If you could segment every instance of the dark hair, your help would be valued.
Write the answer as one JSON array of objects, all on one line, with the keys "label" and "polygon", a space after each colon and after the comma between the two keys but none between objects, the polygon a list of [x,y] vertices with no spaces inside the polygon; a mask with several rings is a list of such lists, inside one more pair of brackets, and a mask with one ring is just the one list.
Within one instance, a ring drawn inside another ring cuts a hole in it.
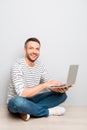
[{"label": "dark hair", "polygon": [[40,42],[37,38],[33,37],[29,38],[25,41],[24,47],[25,46],[26,48],[26,46],[29,41],[33,41],[39,43],[40,45]]}]

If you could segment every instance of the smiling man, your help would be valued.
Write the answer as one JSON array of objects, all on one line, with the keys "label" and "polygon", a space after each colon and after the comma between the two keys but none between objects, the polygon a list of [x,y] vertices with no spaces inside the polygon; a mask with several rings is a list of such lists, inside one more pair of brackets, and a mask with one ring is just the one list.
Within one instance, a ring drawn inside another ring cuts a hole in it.
[{"label": "smiling man", "polygon": [[40,54],[40,49],[41,45],[39,40],[36,38],[32,37],[32,38],[27,39],[24,45],[24,51],[25,55],[23,58],[17,59],[15,63],[12,67],[10,75],[10,81],[8,91],[8,97],[7,104],[9,112],[10,112],[13,114],[17,114],[24,120],[29,120],[30,116],[36,117],[40,117],[55,116],[55,115],[58,116],[63,115],[65,112],[65,108],[58,106],[60,103],[64,102],[67,97],[65,91],[69,88],[57,88],[57,92],[54,92],[54,90],[53,86],[58,86],[63,85],[58,81],[54,80],[50,80],[46,69],[45,70],[44,64],[43,66],[38,58]]}]

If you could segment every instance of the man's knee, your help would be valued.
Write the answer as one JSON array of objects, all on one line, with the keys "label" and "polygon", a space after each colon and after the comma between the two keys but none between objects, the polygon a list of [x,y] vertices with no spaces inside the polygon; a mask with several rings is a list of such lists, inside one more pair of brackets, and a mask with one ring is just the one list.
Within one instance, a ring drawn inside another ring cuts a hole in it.
[{"label": "man's knee", "polygon": [[63,97],[64,95],[64,100],[68,99],[67,98],[67,94],[66,93],[62,93],[64,94]]},{"label": "man's knee", "polygon": [[65,101],[67,98],[67,94],[66,93],[62,93],[63,100]]},{"label": "man's knee", "polygon": [[20,108],[19,107],[21,108],[22,105],[23,107],[24,98],[19,96],[16,96],[12,98],[9,102],[8,106]]},{"label": "man's knee", "polygon": [[62,101],[63,103],[67,98],[67,94],[65,93],[56,93],[58,96]]}]

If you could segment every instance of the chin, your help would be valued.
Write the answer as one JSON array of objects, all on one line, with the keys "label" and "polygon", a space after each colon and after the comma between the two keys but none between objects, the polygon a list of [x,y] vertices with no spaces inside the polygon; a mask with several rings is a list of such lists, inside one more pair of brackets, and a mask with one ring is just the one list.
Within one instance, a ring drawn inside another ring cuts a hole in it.
[{"label": "chin", "polygon": [[36,58],[37,59],[32,59],[29,61],[34,62],[38,59]]},{"label": "chin", "polygon": [[36,61],[38,57],[34,58],[31,58],[31,61]]}]

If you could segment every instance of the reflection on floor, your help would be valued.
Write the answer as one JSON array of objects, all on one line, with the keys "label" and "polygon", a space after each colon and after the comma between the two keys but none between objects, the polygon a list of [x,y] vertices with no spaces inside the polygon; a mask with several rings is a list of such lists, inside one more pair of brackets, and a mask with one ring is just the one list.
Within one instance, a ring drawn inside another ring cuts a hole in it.
[{"label": "reflection on floor", "polygon": [[52,116],[40,118],[30,118],[30,120],[26,122],[22,120],[18,117],[17,116],[13,116],[10,114],[9,113],[6,107],[7,106],[3,106],[1,107],[0,108],[0,130],[87,130],[87,106],[65,106],[66,110],[66,111],[65,115],[61,116]]}]

